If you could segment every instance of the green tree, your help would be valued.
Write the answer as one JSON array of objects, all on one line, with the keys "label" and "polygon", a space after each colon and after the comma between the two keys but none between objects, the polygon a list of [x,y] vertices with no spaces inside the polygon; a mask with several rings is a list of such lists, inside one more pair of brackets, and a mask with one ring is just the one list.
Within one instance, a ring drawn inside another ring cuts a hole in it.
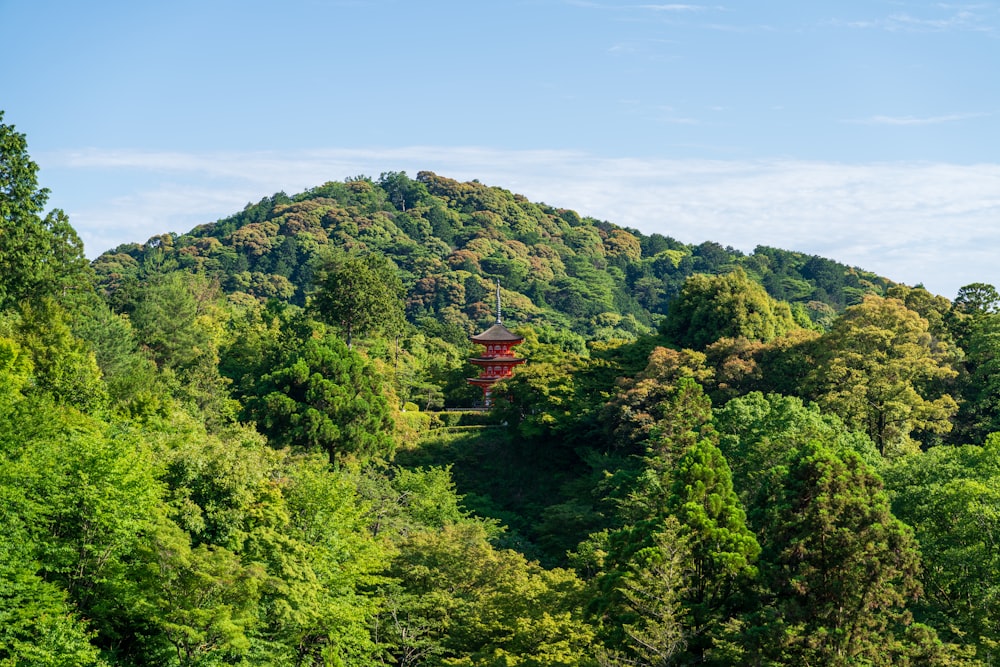
[{"label": "green tree", "polygon": [[1000,644],[1000,554],[995,546],[1000,542],[1000,435],[992,434],[983,446],[936,446],[920,456],[904,457],[886,470],[886,481],[893,494],[893,508],[898,517],[913,527],[920,544],[923,563],[922,581],[926,597],[913,609],[916,615],[951,640],[976,647],[979,658],[987,660]]},{"label": "green tree", "polygon": [[[172,648],[174,664],[186,667],[246,656],[251,644],[247,634],[255,620],[264,574],[259,565],[245,566],[237,555],[224,548],[202,544],[192,548],[185,533],[171,523],[163,523],[148,542],[150,553],[145,555],[146,571],[140,575],[143,595],[141,611]],[[160,653],[159,659],[165,661],[166,655]]]},{"label": "green tree", "polygon": [[10,339],[0,338],[0,520],[4,527],[0,540],[0,665],[44,665],[63,666],[104,664],[98,660],[98,647],[92,642],[94,633],[65,589],[66,580],[45,572],[44,554],[54,538],[46,529],[63,500],[58,479],[67,475],[60,459],[76,454],[46,440],[36,443],[38,425],[32,414],[43,411],[42,421],[53,419],[53,411],[39,410],[37,404],[23,414],[25,400],[18,390],[28,382],[28,363],[18,346]]},{"label": "green tree", "polygon": [[967,319],[965,323],[965,347],[967,376],[962,377],[963,399],[957,417],[957,436],[960,442],[982,442],[988,434],[1000,430],[1000,347],[1000,314],[984,312]]},{"label": "green tree", "polygon": [[866,434],[848,430],[837,416],[822,413],[816,404],[805,405],[799,398],[772,394],[764,395],[758,392],[753,392],[745,396],[732,399],[716,411],[714,424],[720,435],[720,447],[731,466],[734,485],[744,504],[748,509],[765,500],[760,492],[773,482],[773,476],[782,474],[801,448],[814,441],[822,441],[836,453],[855,452],[872,466],[881,460],[877,450]]},{"label": "green tree", "polygon": [[17,334],[23,349],[31,359],[33,372],[32,392],[46,394],[59,404],[73,406],[83,411],[96,413],[105,407],[109,398],[94,354],[86,343],[74,335],[67,321],[67,313],[58,303],[48,298],[44,298],[32,303],[23,303],[17,325]]},{"label": "green tree", "polygon": [[946,433],[953,427],[950,419],[958,409],[956,401],[941,389],[942,383],[956,377],[947,348],[929,334],[927,321],[898,300],[868,295],[862,303],[848,308],[820,342],[817,362],[807,380],[820,404],[840,416],[848,426],[862,430],[870,436],[883,455],[910,448],[910,433],[916,430],[937,434]]},{"label": "green tree", "polygon": [[[685,621],[684,598],[688,591],[690,572],[690,552],[675,517],[668,517],[654,537],[652,546],[642,550],[634,556],[632,568],[620,581],[620,590],[625,600],[624,608],[635,620],[625,624],[626,646],[624,651],[611,650],[602,656],[602,664],[624,664],[665,665],[679,662],[686,648],[690,633]],[[633,661],[633,656],[642,662]]]},{"label": "green tree", "polygon": [[372,253],[362,256],[341,253],[329,255],[323,259],[316,273],[316,290],[312,298],[312,306],[321,320],[330,323],[343,331],[348,348],[352,347],[354,337],[376,332],[395,333],[401,329],[403,322],[403,290],[401,281],[393,264],[383,255]]},{"label": "green tree", "polygon": [[264,438],[249,427],[231,427],[219,435],[208,434],[198,422],[177,420],[160,451],[170,520],[184,532],[163,521],[144,552],[142,572],[144,615],[162,631],[161,651],[190,660],[237,659],[258,664],[371,664],[375,648],[368,630],[377,604],[369,589],[375,577],[387,564],[387,552],[368,530],[366,504],[358,495],[352,475],[331,471],[328,457],[320,453],[301,455],[268,447]]},{"label": "green tree", "polygon": [[683,600],[688,614],[687,623],[690,635],[688,651],[700,661],[711,646],[712,639],[720,636],[723,626],[732,616],[736,607],[736,596],[757,576],[755,562],[761,550],[756,538],[746,525],[745,514],[733,489],[728,465],[720,450],[709,439],[702,439],[687,450],[677,463],[669,503],[671,514],[679,520],[679,535],[685,539],[690,548],[691,570]]},{"label": "green tree", "polygon": [[[0,513],[7,531],[20,542],[18,557],[8,564],[18,565],[11,593],[20,597],[25,610],[37,606],[40,612],[52,613],[64,598],[66,606],[61,621],[40,614],[38,629],[50,624],[53,632],[66,632],[63,640],[53,635],[38,638],[39,646],[78,646],[80,663],[87,664],[79,640],[94,632],[93,644],[105,648],[121,638],[120,630],[132,622],[131,610],[137,597],[135,562],[159,512],[160,488],[156,481],[149,449],[128,430],[112,431],[109,427],[70,408],[52,405],[50,397],[31,396],[4,408],[0,417]],[[76,619],[87,618],[92,630],[86,630]]]},{"label": "green tree", "polygon": [[[617,393],[602,411],[602,419],[613,443],[621,447],[632,447],[652,437],[670,444],[678,456],[691,441],[682,444],[675,442],[673,436],[679,432],[674,426],[683,423],[682,430],[688,429],[690,424],[706,424],[711,419],[711,402],[698,384],[711,378],[713,372],[705,367],[705,355],[699,352],[656,347],[649,355],[646,367],[633,378],[623,380]],[[674,418],[682,414],[692,416],[688,421]]]},{"label": "green tree", "polygon": [[661,330],[673,343],[700,351],[719,338],[744,338],[766,342],[798,327],[788,304],[772,299],[763,287],[749,278],[743,270],[739,268],[727,274],[715,276],[697,274],[688,278],[677,297],[670,304]]},{"label": "green tree", "polygon": [[906,603],[920,595],[918,546],[910,529],[892,515],[882,481],[858,456],[850,452],[839,456],[820,444],[810,444],[802,448],[788,466],[786,477],[770,492],[762,538],[762,571],[769,593],[746,635],[751,654],[768,664],[894,664],[886,639],[887,633],[907,623]]},{"label": "green tree", "polygon": [[48,189],[38,188],[37,177],[38,166],[29,158],[25,136],[15,131],[14,126],[3,123],[3,112],[0,110],[0,309],[6,309],[22,301],[44,297],[62,297],[68,290],[91,289],[89,268],[81,242],[62,211],[54,210],[43,218],[41,214],[48,199]]},{"label": "green tree", "polygon": [[382,580],[394,550],[370,530],[368,504],[357,487],[355,475],[334,472],[323,455],[293,457],[285,467],[290,480],[283,494],[286,513],[276,513],[268,531],[251,536],[250,556],[267,564],[269,575],[279,577],[285,585],[265,591],[263,609],[267,623],[260,634],[262,639],[280,642],[294,658],[290,664],[342,664],[360,667],[376,663],[383,651],[374,628],[382,600],[373,590]]},{"label": "green tree", "polygon": [[959,289],[954,302],[954,308],[963,313],[972,315],[979,314],[996,313],[1000,307],[1000,294],[992,284],[978,282],[963,286]]},{"label": "green tree", "polygon": [[22,548],[15,550],[14,542],[25,538],[23,533],[15,535],[8,532],[0,546],[0,608],[0,665],[42,665],[56,667],[69,667],[104,664],[99,659],[98,647],[91,642],[92,633],[67,599],[66,591],[36,575],[37,564],[22,553],[25,542],[21,542]]},{"label": "green tree", "polygon": [[432,531],[423,531],[410,535],[400,545],[400,551],[389,572],[402,586],[388,592],[386,623],[395,645],[398,665],[544,665],[562,667],[596,665],[593,656],[593,629],[582,619],[583,583],[568,570],[546,570],[513,551],[493,548],[487,540],[487,532],[481,523],[468,520]]},{"label": "green tree", "polygon": [[236,407],[228,395],[229,381],[221,376],[219,369],[219,348],[227,312],[221,305],[218,287],[204,277],[180,272],[175,272],[153,278],[140,291],[131,318],[138,339],[162,372],[161,376],[175,397],[200,414],[215,428],[220,428],[234,419]]},{"label": "green tree", "polygon": [[493,391],[498,397],[493,409],[499,418],[517,428],[519,434],[528,439],[539,440],[546,438],[572,438],[572,431],[577,427],[581,407],[577,395],[578,389],[574,381],[574,372],[581,368],[582,361],[575,358],[567,358],[561,363],[539,362],[519,370],[515,376],[496,386]]},{"label": "green tree", "polygon": [[201,364],[215,361],[215,343],[207,316],[211,316],[209,302],[213,297],[199,298],[199,294],[211,288],[196,277],[175,272],[154,278],[143,288],[131,315],[131,321],[140,339],[160,367],[179,373],[189,371]]},{"label": "green tree", "polygon": [[321,338],[310,338],[296,348],[287,350],[274,367],[261,377],[246,400],[246,413],[276,447],[290,446],[303,450],[317,450],[326,452],[333,458],[356,456],[365,458],[389,455],[393,448],[391,412],[378,376],[366,360],[338,339],[328,336]]},{"label": "green tree", "polygon": [[404,170],[403,172],[384,172],[379,176],[378,184],[385,192],[390,202],[401,211],[405,212],[419,205],[430,197],[425,184],[419,181],[410,179]]},{"label": "green tree", "polygon": [[[583,548],[605,553],[595,584],[597,591],[589,611],[602,619],[610,652],[623,650],[634,657],[645,654],[633,633],[663,633],[662,642],[676,635],[666,614],[672,595],[680,599],[684,660],[695,662],[706,660],[739,609],[739,595],[756,577],[755,561],[761,548],[746,524],[745,514],[734,491],[729,466],[716,444],[718,437],[711,425],[711,403],[691,377],[682,377],[659,407],[662,416],[651,428],[642,467],[633,473],[616,504],[621,527],[594,538]],[[638,610],[628,596],[642,593],[629,587],[629,579],[663,556],[654,536],[674,535],[683,542],[683,580],[675,593],[669,593],[663,585],[654,594],[665,605]]]}]

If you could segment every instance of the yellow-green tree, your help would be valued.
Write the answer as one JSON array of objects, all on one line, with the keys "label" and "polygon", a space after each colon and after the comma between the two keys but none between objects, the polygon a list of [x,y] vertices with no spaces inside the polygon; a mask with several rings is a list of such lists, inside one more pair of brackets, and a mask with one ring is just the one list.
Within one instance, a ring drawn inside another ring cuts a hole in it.
[{"label": "yellow-green tree", "polygon": [[682,346],[700,350],[722,337],[768,341],[798,327],[788,304],[771,298],[763,287],[749,278],[743,270],[739,268],[729,274],[715,276],[696,274],[687,279],[677,298],[670,303],[667,316],[662,328],[663,333],[672,341]]},{"label": "yellow-green tree", "polygon": [[821,405],[839,415],[848,426],[868,433],[883,455],[908,448],[911,443],[910,434],[916,430],[937,434],[946,433],[953,427],[950,419],[957,411],[957,403],[949,394],[940,392],[941,384],[956,376],[947,348],[930,334],[927,321],[898,300],[869,295],[862,303],[849,308],[820,341],[817,362],[807,381]]}]

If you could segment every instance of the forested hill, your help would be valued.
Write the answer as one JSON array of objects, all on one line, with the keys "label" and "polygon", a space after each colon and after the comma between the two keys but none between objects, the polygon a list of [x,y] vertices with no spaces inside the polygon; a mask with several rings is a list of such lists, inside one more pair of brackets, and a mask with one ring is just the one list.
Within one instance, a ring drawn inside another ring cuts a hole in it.
[{"label": "forested hill", "polygon": [[[981,282],[962,287],[954,301],[815,257],[761,247],[748,257],[709,242],[693,247],[527,201],[502,189],[421,174],[333,182],[294,197],[276,195],[214,224],[116,249],[90,264],[66,214],[46,207],[24,139],[0,116],[0,665],[163,666],[623,667],[627,665],[990,665],[1000,643],[1000,292]],[[495,386],[491,411],[444,411],[483,398],[468,382],[471,332],[492,320],[491,279],[503,279],[506,321],[525,337],[517,350],[530,361]]]},{"label": "forested hill", "polygon": [[165,234],[152,237],[144,244],[126,244],[104,254],[93,263],[111,303],[125,303],[152,274],[180,270],[210,275],[227,293],[244,293],[260,299],[279,299],[302,305],[311,286],[316,258],[330,248],[375,252],[391,258],[398,267],[407,295],[407,319],[459,339],[489,320],[493,279],[501,279],[506,309],[513,322],[553,325],[591,340],[632,338],[651,332],[687,278],[695,273],[722,274],[740,266],[774,298],[790,302],[799,321],[829,325],[834,315],[869,292],[883,293],[889,280],[824,258],[759,245],[750,256],[710,241],[691,246],[659,234],[646,235],[561,208],[528,201],[525,197],[474,181],[463,183],[423,171],[413,180],[404,173],[389,172],[374,180],[363,177],[328,183],[291,197],[280,192],[215,223],[202,225],[183,235]]}]

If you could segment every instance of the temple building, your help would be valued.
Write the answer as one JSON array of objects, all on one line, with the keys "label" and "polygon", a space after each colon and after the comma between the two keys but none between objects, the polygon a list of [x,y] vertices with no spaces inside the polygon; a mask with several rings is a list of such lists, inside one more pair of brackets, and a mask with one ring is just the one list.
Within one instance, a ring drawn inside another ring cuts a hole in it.
[{"label": "temple building", "polygon": [[502,324],[501,310],[500,284],[498,280],[496,291],[496,322],[483,332],[470,338],[473,342],[483,346],[485,350],[481,357],[469,359],[470,363],[480,368],[480,376],[468,379],[469,383],[480,387],[483,392],[483,405],[490,408],[492,404],[491,388],[493,384],[502,379],[511,377],[515,366],[525,363],[526,359],[515,357],[512,348],[523,341],[523,337],[513,333]]}]

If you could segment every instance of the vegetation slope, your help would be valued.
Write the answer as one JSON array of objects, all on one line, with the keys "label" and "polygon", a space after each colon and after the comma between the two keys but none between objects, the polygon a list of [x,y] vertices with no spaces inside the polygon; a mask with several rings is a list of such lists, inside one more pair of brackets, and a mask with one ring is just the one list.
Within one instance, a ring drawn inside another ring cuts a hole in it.
[{"label": "vegetation slope", "polygon": [[[296,196],[277,194],[213,224],[116,248],[89,264],[65,214],[46,208],[24,137],[0,120],[0,514],[0,665],[344,665],[989,664],[1000,640],[997,538],[1000,533],[1000,390],[994,378],[1000,343],[1000,295],[988,284],[967,285],[953,301],[821,258],[761,246],[748,256],[710,242],[694,246],[587,218],[475,182],[462,184],[427,172],[332,182]],[[529,364],[498,388],[491,413],[439,411],[471,404],[468,336],[493,319],[492,284],[501,279],[505,321],[524,335]]]}]

